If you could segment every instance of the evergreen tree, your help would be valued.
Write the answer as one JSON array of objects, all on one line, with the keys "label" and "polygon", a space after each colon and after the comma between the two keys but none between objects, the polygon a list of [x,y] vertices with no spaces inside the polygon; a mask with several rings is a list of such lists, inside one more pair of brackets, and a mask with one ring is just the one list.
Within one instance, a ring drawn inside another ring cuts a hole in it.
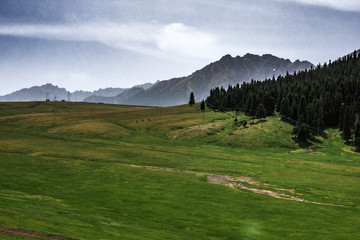
[{"label": "evergreen tree", "polygon": [[324,129],[324,113],[323,106],[320,105],[319,110],[319,115],[318,119],[319,117],[318,123],[319,121],[318,128],[319,129]]},{"label": "evergreen tree", "polygon": [[251,104],[252,94],[249,94],[246,99],[245,104],[243,106],[242,110],[247,114],[249,114],[251,108]]},{"label": "evergreen tree", "polygon": [[260,104],[257,109],[256,113],[256,117],[259,119],[266,118],[266,110],[263,104]]},{"label": "evergreen tree", "polygon": [[314,108],[312,104],[308,104],[306,107],[306,123],[310,126],[311,126],[314,120]]},{"label": "evergreen tree", "polygon": [[290,111],[289,99],[286,97],[282,99],[281,104],[280,114],[285,117],[289,117],[291,112]]},{"label": "evergreen tree", "polygon": [[233,105],[232,96],[229,94],[226,95],[225,107],[228,108],[232,108]]},{"label": "evergreen tree", "polygon": [[355,122],[354,131],[355,143],[356,151],[360,152],[360,122],[359,115],[357,115],[356,118]]},{"label": "evergreen tree", "polygon": [[205,102],[203,99],[200,105],[200,108],[203,112],[205,109]]},{"label": "evergreen tree", "polygon": [[257,95],[253,94],[251,100],[251,105],[249,113],[250,116],[255,116],[256,114],[257,108],[259,104],[258,97]]},{"label": "evergreen tree", "polygon": [[[228,110],[240,109],[250,116],[256,116],[258,106],[261,102],[266,110],[267,114],[271,114],[275,106],[283,117],[292,119],[294,125],[297,121],[297,130],[304,123],[314,129],[322,130],[326,128],[338,126],[343,133],[344,138],[349,139],[352,130],[354,126],[355,115],[360,112],[360,59],[359,54],[352,54],[334,61],[329,61],[329,64],[319,65],[308,70],[298,72],[293,75],[280,76],[276,79],[274,78],[261,81],[251,80],[251,82],[245,82],[235,87],[229,87],[227,91],[223,87],[213,89],[207,99],[212,108]],[[348,106],[348,110],[345,114],[345,106]]]},{"label": "evergreen tree", "polygon": [[311,126],[316,129],[318,134],[320,133],[320,128],[321,130],[320,125],[320,118],[317,116],[320,115],[316,112],[315,111],[314,116]]},{"label": "evergreen tree", "polygon": [[304,143],[308,141],[306,140],[310,138],[310,130],[309,126],[305,123],[303,123],[299,126],[297,134],[297,138],[299,142],[303,142]]},{"label": "evergreen tree", "polygon": [[294,121],[297,121],[297,115],[298,111],[297,104],[296,102],[293,102],[292,111],[291,109],[290,119]]},{"label": "evergreen tree", "polygon": [[263,100],[263,104],[266,110],[266,114],[268,115],[272,115],[275,109],[275,99],[268,93],[266,94],[265,95]]},{"label": "evergreen tree", "polygon": [[345,108],[343,103],[340,110],[339,125],[339,127],[338,125],[340,131],[344,130],[343,129],[343,122],[344,108]]},{"label": "evergreen tree", "polygon": [[350,118],[350,109],[348,105],[347,105],[344,110],[343,121],[343,135],[344,139],[348,141],[351,137],[351,133]]},{"label": "evergreen tree", "polygon": [[298,123],[299,125],[305,122],[306,118],[306,100],[304,95],[302,95],[300,99],[300,101],[298,105],[297,113]]},{"label": "evergreen tree", "polygon": [[191,92],[189,101],[189,105],[194,105],[195,103],[195,99],[194,94],[195,93]]}]

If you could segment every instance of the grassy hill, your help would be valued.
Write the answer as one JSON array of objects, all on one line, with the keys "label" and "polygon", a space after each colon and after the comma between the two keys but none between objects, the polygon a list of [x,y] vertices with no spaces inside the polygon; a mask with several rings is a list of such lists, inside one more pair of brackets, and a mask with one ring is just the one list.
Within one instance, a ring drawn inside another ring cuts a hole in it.
[{"label": "grassy hill", "polygon": [[[321,138],[308,149],[303,149],[291,140],[292,127],[275,116],[262,121],[252,120],[243,115],[236,116],[233,112],[223,113],[207,111],[203,114],[197,105],[191,108],[187,105],[164,108],[136,107],[98,104],[58,102],[24,102],[20,103],[0,103],[0,239],[241,239],[356,239],[360,237],[360,180],[360,155],[351,151],[351,147],[344,144],[336,129],[328,129],[326,137]],[[249,121],[246,127],[235,125],[235,118]]]}]

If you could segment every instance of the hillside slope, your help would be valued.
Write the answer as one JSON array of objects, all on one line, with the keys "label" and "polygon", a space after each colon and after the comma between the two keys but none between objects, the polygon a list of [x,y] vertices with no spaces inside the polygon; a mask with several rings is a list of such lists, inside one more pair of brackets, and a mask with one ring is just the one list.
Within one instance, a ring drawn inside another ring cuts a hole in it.
[{"label": "hillside slope", "polygon": [[[358,119],[360,112],[360,59],[359,50],[354,52],[336,60],[306,71],[301,72],[295,75],[279,76],[276,80],[254,81],[250,83],[243,84],[239,87],[230,88],[226,91],[216,88],[212,90],[207,100],[208,105],[216,109],[239,109],[251,116],[255,116],[258,108],[262,105],[269,115],[273,114],[275,108],[280,112],[281,116],[309,132],[318,133],[323,130],[330,127],[334,128],[338,127],[343,131],[343,135],[345,139],[358,146],[358,150],[360,150],[360,140],[354,140],[360,138],[360,123]],[[311,136],[301,137],[301,131],[298,130],[301,140],[304,141]]]},{"label": "hillside slope", "polygon": [[[24,239],[24,235],[47,239],[239,239],[330,239],[357,239],[359,235],[360,201],[360,167],[359,154],[351,151],[351,147],[345,144],[337,130],[328,129],[326,138],[319,138],[311,149],[301,149],[291,138],[292,126],[275,116],[260,120],[252,120],[247,116],[233,112],[200,111],[199,104],[162,108],[140,107],[71,102],[19,102],[21,103],[0,103],[0,239]],[[248,120],[247,126],[236,124],[235,117],[240,121]]]}]

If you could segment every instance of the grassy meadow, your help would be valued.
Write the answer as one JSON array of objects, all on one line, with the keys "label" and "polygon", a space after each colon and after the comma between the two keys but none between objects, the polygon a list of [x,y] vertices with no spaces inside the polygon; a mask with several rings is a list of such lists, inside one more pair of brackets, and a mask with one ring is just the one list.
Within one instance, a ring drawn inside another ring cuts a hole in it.
[{"label": "grassy meadow", "polygon": [[[360,154],[353,152],[351,146],[345,145],[337,129],[328,129],[325,136],[320,138],[307,149],[299,147],[292,139],[292,126],[282,121],[276,116],[260,121],[232,112],[221,113],[208,110],[203,114],[197,105],[191,107],[187,105],[164,108],[138,107],[98,104],[62,102],[24,102],[20,103],[0,103],[0,239],[38,239],[42,236],[23,236],[27,234],[10,234],[7,229],[15,228],[21,231],[52,235],[69,239],[360,239]],[[289,194],[308,201],[343,206],[323,205],[280,199],[239,188],[210,183],[207,178],[208,174],[251,178],[261,184],[256,186],[248,183],[242,183],[249,187]],[[152,170],[141,166],[163,167],[189,171]],[[235,118],[249,122],[246,127],[235,125]]]}]

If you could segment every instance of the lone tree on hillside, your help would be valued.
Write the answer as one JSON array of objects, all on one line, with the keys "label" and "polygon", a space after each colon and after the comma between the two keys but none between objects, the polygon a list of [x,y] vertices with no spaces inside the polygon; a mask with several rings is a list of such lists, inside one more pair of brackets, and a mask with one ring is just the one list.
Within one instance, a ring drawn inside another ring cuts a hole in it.
[{"label": "lone tree on hillside", "polygon": [[200,108],[203,112],[205,109],[205,102],[203,99],[200,105]]},{"label": "lone tree on hillside", "polygon": [[189,105],[194,105],[195,103],[195,99],[194,94],[192,91],[190,95]]},{"label": "lone tree on hillside", "polygon": [[204,116],[205,106],[205,102],[203,99],[200,105],[200,108],[203,114],[203,122],[204,120]]},{"label": "lone tree on hillside", "polygon": [[257,109],[256,113],[256,117],[261,120],[262,118],[266,118],[266,110],[263,104],[260,104]]}]

